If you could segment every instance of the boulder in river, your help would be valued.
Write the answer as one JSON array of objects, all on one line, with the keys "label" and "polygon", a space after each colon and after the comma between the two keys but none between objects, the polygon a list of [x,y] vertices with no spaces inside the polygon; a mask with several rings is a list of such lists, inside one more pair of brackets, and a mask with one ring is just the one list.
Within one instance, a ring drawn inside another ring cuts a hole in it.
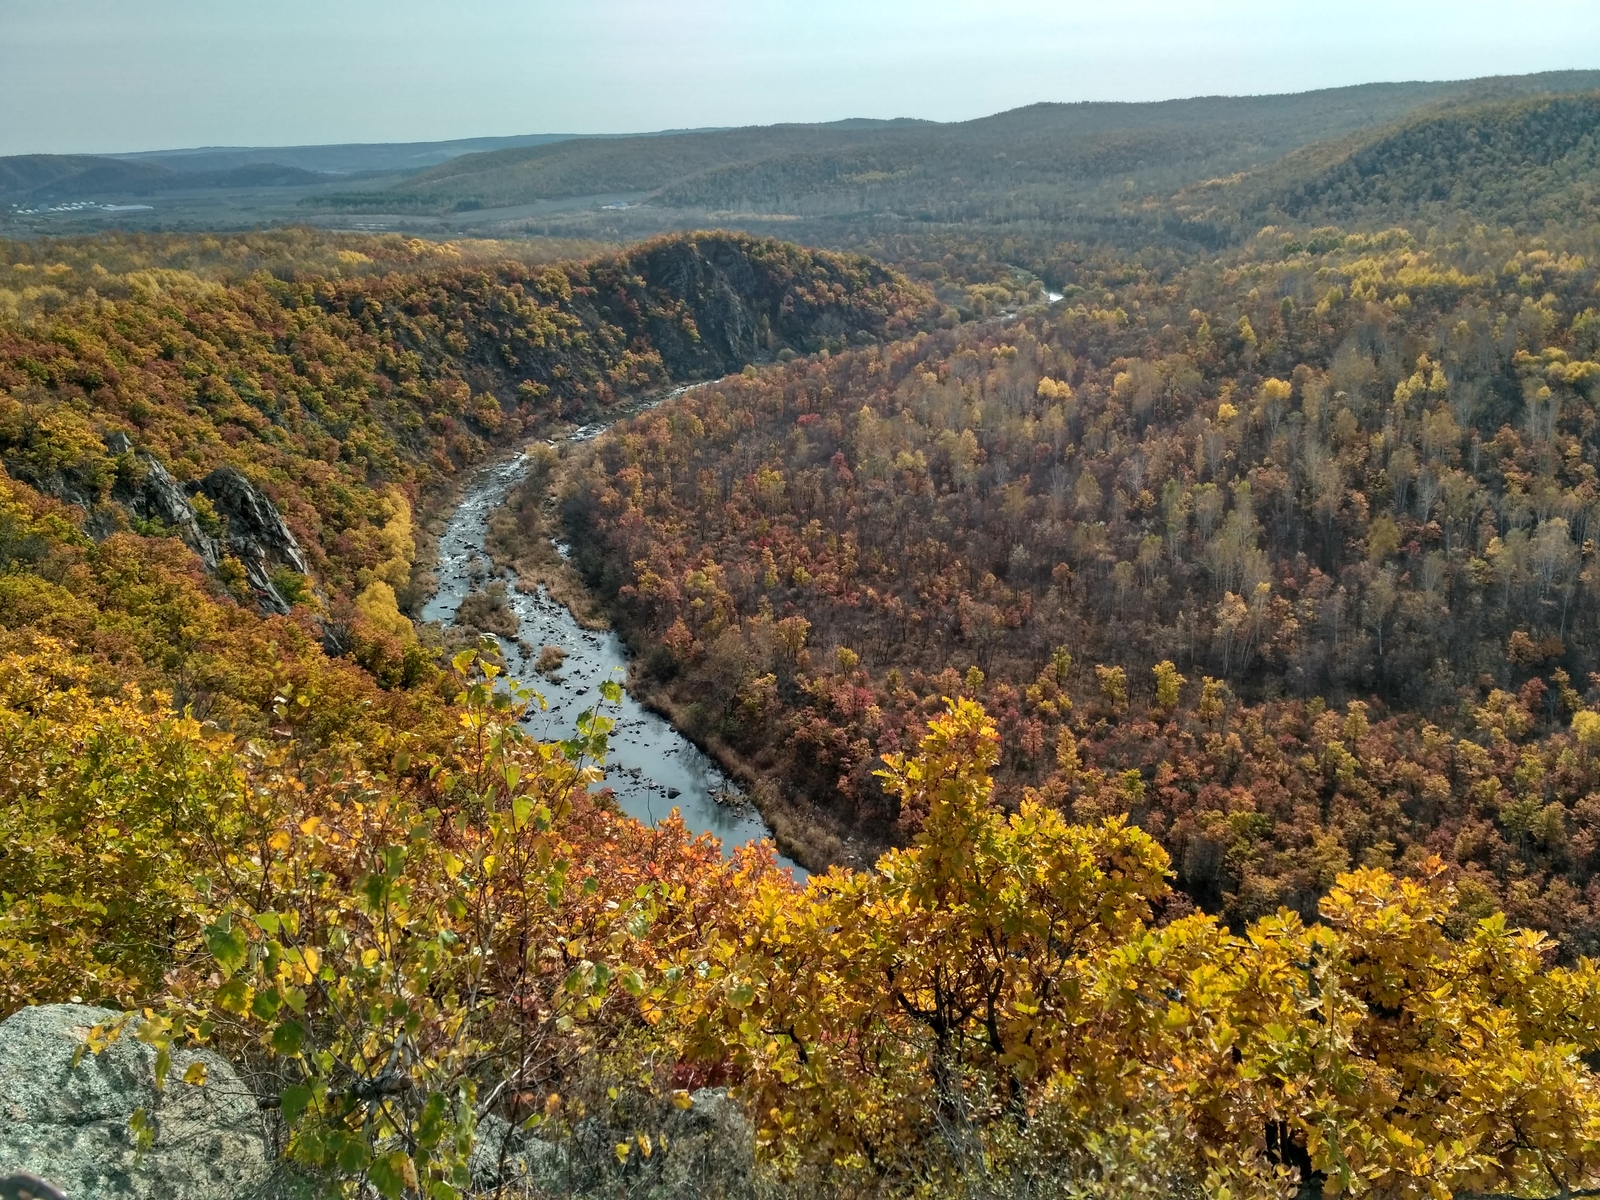
[{"label": "boulder in river", "polygon": [[[175,1051],[165,1090],[156,1091],[154,1073],[155,1050],[125,1035],[100,1054],[84,1053],[75,1067],[72,1060],[92,1026],[116,1020],[118,1012],[84,1005],[50,1005],[22,1009],[0,1023],[0,1176],[15,1172],[36,1176],[58,1187],[71,1200],[235,1200],[261,1184],[271,1173],[272,1161],[255,1098],[226,1061],[210,1052]],[[141,1107],[153,1118],[154,1143],[139,1157],[129,1123],[134,1111]],[[205,1064],[206,1082],[202,1087],[182,1082],[183,1074],[197,1061]]]}]

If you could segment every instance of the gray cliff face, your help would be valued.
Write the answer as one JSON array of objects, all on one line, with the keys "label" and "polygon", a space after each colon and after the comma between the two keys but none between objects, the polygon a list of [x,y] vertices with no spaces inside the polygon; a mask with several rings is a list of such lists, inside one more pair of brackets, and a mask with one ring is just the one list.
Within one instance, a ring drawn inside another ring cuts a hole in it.
[{"label": "gray cliff face", "polygon": [[221,467],[190,486],[191,494],[203,494],[210,500],[225,525],[224,541],[227,548],[244,566],[251,585],[264,606],[285,614],[289,606],[272,582],[270,568],[275,565],[284,566],[302,575],[309,574],[309,566],[297,541],[273,503],[241,473],[232,467]]},{"label": "gray cliff face", "polygon": [[152,456],[140,454],[140,460],[145,469],[144,479],[127,493],[114,493],[114,498],[120,500],[131,515],[147,521],[157,521],[176,532],[186,545],[204,560],[209,570],[215,571],[221,563],[222,551],[216,540],[203,531],[189,497],[163,465]]},{"label": "gray cliff face", "polygon": [[[120,1015],[110,1010],[79,1005],[51,1005],[22,1009],[0,1024],[0,1175],[22,1171],[48,1181],[76,1200],[235,1200],[270,1176],[272,1163],[255,1099],[227,1062],[212,1053],[176,1051],[164,1091],[156,1091],[153,1069],[156,1051],[126,1035],[99,1055],[85,1053],[75,1067],[72,1061],[90,1028]],[[138,1155],[128,1121],[140,1106],[155,1119],[155,1139],[143,1156]],[[182,1077],[196,1060],[206,1065],[205,1085],[184,1084]]]},{"label": "gray cliff face", "polygon": [[[8,470],[43,493],[84,510],[83,530],[100,541],[126,525],[124,514],[139,521],[156,523],[175,534],[215,573],[228,555],[239,559],[258,604],[267,612],[287,613],[291,606],[271,580],[274,567],[285,567],[305,576],[311,572],[302,548],[271,500],[235,467],[220,467],[201,479],[180,484],[162,462],[144,450],[136,449],[127,434],[116,430],[103,436],[106,449],[123,462],[109,496],[110,503],[104,502],[104,484],[75,471],[57,471],[41,477],[16,464],[7,463]],[[193,500],[204,495],[217,521],[203,520]]]},{"label": "gray cliff face", "polygon": [[[180,484],[159,460],[144,451],[133,452],[128,436],[116,432],[105,439],[113,454],[135,453],[143,474],[136,484],[118,486],[111,498],[139,520],[155,521],[171,530],[215,572],[228,554],[240,560],[259,605],[268,612],[287,613],[291,607],[272,581],[272,568],[282,566],[301,574],[309,574],[309,565],[297,540],[270,499],[235,467],[220,467],[201,479]],[[218,537],[206,532],[192,498],[204,495],[223,526]],[[94,509],[85,527],[93,535],[105,523],[103,515]]]}]

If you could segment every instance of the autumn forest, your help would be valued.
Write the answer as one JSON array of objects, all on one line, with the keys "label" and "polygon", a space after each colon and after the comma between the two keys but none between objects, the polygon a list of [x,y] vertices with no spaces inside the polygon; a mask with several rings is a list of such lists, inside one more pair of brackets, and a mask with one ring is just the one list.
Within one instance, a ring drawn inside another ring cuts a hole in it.
[{"label": "autumn forest", "polygon": [[[163,1054],[206,1045],[239,1062],[282,1160],[260,1196],[903,1197],[1570,1197],[1600,1189],[1600,585],[1600,99],[1576,77],[1394,92],[1366,126],[1331,101],[1199,106],[1168,125],[1055,127],[1049,112],[939,129],[749,131],[566,143],[469,157],[406,183],[414,207],[471,187],[577,189],[635,171],[656,214],[731,197],[755,215],[615,242],[579,222],[535,236],[444,240],[287,227],[231,233],[123,233],[0,240],[0,1009],[86,1000],[126,1014],[88,1033],[89,1051],[135,1037]],[[633,655],[554,741],[534,734],[541,678],[510,679],[505,582],[476,592],[453,624],[426,621],[444,523],[479,472],[525,452],[534,465],[491,521],[490,555],[517,588],[564,602]],[[691,738],[731,779],[772,840],[727,848],[673,816],[649,826],[621,811],[606,773],[624,688]],[[1078,165],[1069,204],[1041,147]],[[770,236],[788,205],[796,238]]]}]

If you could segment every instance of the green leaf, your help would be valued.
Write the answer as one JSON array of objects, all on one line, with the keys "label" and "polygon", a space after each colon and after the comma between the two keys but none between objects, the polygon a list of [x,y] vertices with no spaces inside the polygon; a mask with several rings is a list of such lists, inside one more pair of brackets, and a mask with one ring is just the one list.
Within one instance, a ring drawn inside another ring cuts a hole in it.
[{"label": "green leaf", "polygon": [[208,927],[205,932],[205,939],[208,950],[226,975],[231,975],[243,965],[247,956],[248,942],[242,930],[234,928],[228,915],[224,914],[218,922]]},{"label": "green leaf", "polygon": [[621,684],[613,680],[606,680],[601,683],[599,688],[602,698],[608,702],[616,704],[621,702],[622,694]]},{"label": "green leaf", "polygon": [[364,1141],[356,1136],[345,1134],[339,1143],[336,1160],[338,1167],[347,1173],[354,1174],[366,1169],[372,1161],[371,1151]]},{"label": "green leaf", "polygon": [[236,977],[229,980],[215,992],[216,1005],[225,1011],[237,1014],[243,1014],[249,1004],[251,993],[251,989],[242,977]]},{"label": "green leaf", "polygon": [[399,1200],[406,1188],[410,1158],[402,1151],[394,1151],[374,1159],[367,1175],[372,1184],[386,1200]]},{"label": "green leaf", "polygon": [[406,849],[400,846],[390,846],[384,848],[382,852],[385,864],[385,874],[391,879],[397,879],[403,872],[407,856]]},{"label": "green leaf", "polygon": [[153,1145],[155,1134],[155,1124],[144,1107],[140,1106],[134,1110],[129,1119],[129,1129],[132,1134],[136,1149],[136,1157],[140,1158]]},{"label": "green leaf", "polygon": [[296,1020],[286,1020],[274,1030],[271,1041],[274,1052],[284,1057],[293,1057],[299,1054],[304,1038],[304,1027]]},{"label": "green leaf", "polygon": [[311,1103],[313,1096],[311,1088],[301,1083],[285,1088],[280,1097],[280,1110],[286,1123],[292,1126]]}]

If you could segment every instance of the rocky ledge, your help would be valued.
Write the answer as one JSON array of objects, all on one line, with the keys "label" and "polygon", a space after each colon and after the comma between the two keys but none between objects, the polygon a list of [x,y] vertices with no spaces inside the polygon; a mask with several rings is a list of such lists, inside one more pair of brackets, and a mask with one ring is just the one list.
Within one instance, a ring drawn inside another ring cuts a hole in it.
[{"label": "rocky ledge", "polygon": [[[22,1172],[53,1184],[70,1200],[237,1200],[265,1182],[273,1168],[264,1126],[253,1095],[226,1061],[208,1052],[175,1051],[166,1088],[155,1088],[154,1049],[126,1036],[99,1054],[80,1053],[89,1030],[121,1015],[111,1010],[80,1005],[52,1005],[22,1009],[0,1024],[0,1176]],[[154,1143],[140,1156],[129,1122],[140,1107],[152,1118]],[[205,1064],[204,1086],[183,1083],[183,1075],[196,1061]]]}]

